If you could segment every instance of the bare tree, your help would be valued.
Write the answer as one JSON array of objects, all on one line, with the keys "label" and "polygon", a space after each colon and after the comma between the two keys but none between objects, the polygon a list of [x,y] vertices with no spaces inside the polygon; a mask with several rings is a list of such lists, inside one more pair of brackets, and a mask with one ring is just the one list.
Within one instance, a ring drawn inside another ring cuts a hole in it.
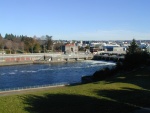
[{"label": "bare tree", "polygon": [[15,55],[17,50],[18,50],[18,45],[20,44],[16,42],[12,42],[13,45],[12,48],[15,52]]},{"label": "bare tree", "polygon": [[10,55],[11,53],[12,45],[12,41],[11,40],[7,40],[5,44],[6,48],[9,49]]},{"label": "bare tree", "polygon": [[23,52],[24,54],[24,42],[20,42],[19,45],[19,50],[20,48]]},{"label": "bare tree", "polygon": [[3,48],[3,38],[0,33],[0,48]]},{"label": "bare tree", "polygon": [[46,35],[46,42],[47,48],[48,50],[52,50],[53,48],[53,43],[52,36]]}]

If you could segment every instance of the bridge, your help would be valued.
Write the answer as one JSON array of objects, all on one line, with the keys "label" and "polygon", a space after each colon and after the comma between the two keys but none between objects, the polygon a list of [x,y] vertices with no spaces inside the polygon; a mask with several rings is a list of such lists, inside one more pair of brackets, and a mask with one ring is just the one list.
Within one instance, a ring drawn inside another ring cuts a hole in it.
[{"label": "bridge", "polygon": [[126,51],[98,51],[98,54],[103,55],[125,55],[126,53]]},{"label": "bridge", "polygon": [[13,65],[22,64],[41,63],[46,63],[61,62],[67,62],[74,61],[83,60],[92,59],[93,57],[93,55],[91,54],[80,53],[76,54],[70,54],[54,53],[34,53],[30,54],[0,54],[0,66],[7,65]]},{"label": "bridge", "polygon": [[124,55],[116,54],[118,55],[112,54],[105,54],[107,53],[103,54],[95,54],[97,55],[83,53],[73,54],[75,53],[71,54],[54,53],[34,53],[30,54],[0,54],[0,65],[9,65],[9,64],[11,65],[16,64],[37,63],[43,63],[60,62],[66,62],[77,61],[90,59],[99,60],[111,60],[115,61],[122,60],[124,59]]},{"label": "bridge", "polygon": [[113,61],[123,61],[125,57],[125,55],[108,55],[110,54],[98,55],[99,54],[93,56],[94,61],[95,60],[100,60]]},{"label": "bridge", "polygon": [[57,62],[68,62],[73,61],[86,60],[94,58],[93,57],[93,55],[91,54],[87,54],[83,53],[81,54],[69,54],[67,55],[63,54],[59,55],[55,55],[55,56],[51,54],[47,54],[43,56],[37,60],[34,61],[34,63],[42,63]]}]

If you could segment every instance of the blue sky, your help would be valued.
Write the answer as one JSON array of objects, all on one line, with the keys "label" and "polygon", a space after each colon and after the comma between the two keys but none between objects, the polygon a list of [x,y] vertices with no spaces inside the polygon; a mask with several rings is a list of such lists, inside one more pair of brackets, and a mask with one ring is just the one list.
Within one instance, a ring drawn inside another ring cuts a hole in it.
[{"label": "blue sky", "polygon": [[146,39],[150,39],[150,0],[0,0],[0,32],[3,36],[7,33],[12,33],[18,35],[22,35],[33,36],[35,35],[39,37],[45,35],[49,35],[53,36],[53,39],[76,40],[130,40],[134,38],[143,40]]}]

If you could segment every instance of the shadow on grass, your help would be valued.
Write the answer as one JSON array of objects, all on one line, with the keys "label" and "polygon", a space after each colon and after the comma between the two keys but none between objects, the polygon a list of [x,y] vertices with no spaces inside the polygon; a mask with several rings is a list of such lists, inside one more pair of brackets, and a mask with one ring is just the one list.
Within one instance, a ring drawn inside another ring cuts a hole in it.
[{"label": "shadow on grass", "polygon": [[75,95],[59,94],[47,94],[49,95],[40,96],[30,95],[29,94],[27,98],[26,96],[24,99],[25,104],[28,104],[29,106],[30,107],[26,107],[25,110],[31,113],[127,113],[132,110],[136,108],[135,107],[128,105],[123,104],[116,101],[113,101],[104,99],[100,99],[92,97],[83,96],[79,95]]},{"label": "shadow on grass", "polygon": [[[124,74],[117,76],[114,78],[108,79],[106,80],[106,84],[117,83],[127,83],[141,87],[141,89],[132,88],[124,87],[120,87],[120,89],[116,90],[112,89],[114,90],[109,89],[109,90],[105,89],[101,89],[97,90],[92,89],[90,90],[94,90],[90,93],[95,93],[100,97],[105,97],[103,98],[99,98],[87,96],[80,95],[59,94],[48,94],[41,96],[31,95],[27,95],[24,99],[24,103],[28,105],[29,106],[24,109],[27,111],[31,113],[128,113],[135,109],[136,109],[140,108],[137,106],[144,107],[150,107],[150,71],[149,69],[145,70],[141,70],[124,75]],[[94,84],[98,83],[100,82],[96,82]],[[71,87],[74,85],[70,86]]]},{"label": "shadow on grass", "polygon": [[148,108],[150,107],[150,91],[145,90],[141,90],[129,88],[123,88],[120,90],[98,90],[94,92],[101,96],[113,99],[117,101],[117,102],[124,103],[124,104],[133,106],[141,108],[139,107],[143,107]]},{"label": "shadow on grass", "polygon": [[121,82],[122,83],[126,83],[133,84],[147,90],[150,90],[150,67],[147,67],[147,68],[135,70],[135,71],[128,73],[121,73],[117,76],[114,77],[110,79],[106,79],[106,81],[108,84],[113,83]]},{"label": "shadow on grass", "polygon": [[[106,84],[117,83],[127,83],[128,85],[129,86],[120,87],[120,89],[116,90],[115,89],[109,90],[106,89],[102,90],[96,90],[93,92],[97,94],[97,95],[113,99],[117,101],[118,102],[123,103],[127,105],[135,106],[139,107],[150,108],[150,67],[148,67],[146,68],[137,70],[130,73],[124,74],[122,74],[113,78],[105,80]],[[134,88],[135,87],[131,85],[134,85],[140,87],[140,89]],[[129,88],[130,84],[133,88]]]}]

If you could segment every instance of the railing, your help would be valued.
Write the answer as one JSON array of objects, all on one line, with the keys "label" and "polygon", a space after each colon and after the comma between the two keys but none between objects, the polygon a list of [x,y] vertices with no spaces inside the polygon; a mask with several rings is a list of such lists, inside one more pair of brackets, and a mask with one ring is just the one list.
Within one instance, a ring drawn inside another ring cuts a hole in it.
[{"label": "railing", "polygon": [[[23,87],[10,88],[0,89],[0,93],[3,92],[16,91],[24,90],[37,89],[43,88],[52,87],[64,86],[69,85],[69,83],[64,82],[62,83],[49,84],[43,85],[27,86]],[[72,82],[72,84],[73,84],[73,83]]]}]

